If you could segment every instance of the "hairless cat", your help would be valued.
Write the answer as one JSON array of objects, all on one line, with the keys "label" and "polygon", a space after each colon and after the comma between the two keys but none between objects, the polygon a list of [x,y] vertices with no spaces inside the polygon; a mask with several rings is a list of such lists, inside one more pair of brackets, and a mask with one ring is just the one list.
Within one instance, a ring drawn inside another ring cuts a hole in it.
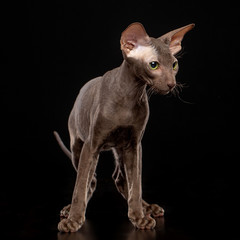
[{"label": "hairless cat", "polygon": [[141,142],[149,115],[149,108],[146,87],[148,86],[153,90],[163,95],[173,92],[176,88],[176,81],[175,77],[178,70],[178,62],[175,56],[181,49],[181,42],[185,34],[193,28],[195,24],[190,24],[172,31],[158,38],[149,37],[141,23],[133,23],[122,33],[120,42],[124,60],[120,67],[114,69],[97,78],[91,80],[82,87],[69,117],[68,125],[70,137],[70,145],[71,153],[64,145],[57,132],[53,132],[61,148],[72,161],[77,174],[71,205],[66,206],[61,212],[61,220],[58,225],[59,231],[68,232],[77,232],[84,223],[87,204],[96,187],[96,179],[95,172],[100,151],[112,150],[114,154],[116,167],[113,176],[117,189],[128,202],[128,216],[133,225],[140,229],[153,229],[156,223],[153,217],[164,216],[164,210],[156,204],[149,204],[142,199],[141,173],[142,169],[142,149]]}]

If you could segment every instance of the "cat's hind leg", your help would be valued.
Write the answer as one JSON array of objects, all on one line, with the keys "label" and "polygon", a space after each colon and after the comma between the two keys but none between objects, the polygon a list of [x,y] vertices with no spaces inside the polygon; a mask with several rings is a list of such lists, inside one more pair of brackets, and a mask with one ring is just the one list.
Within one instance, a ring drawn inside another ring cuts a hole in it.
[{"label": "cat's hind leg", "polygon": [[72,163],[76,171],[77,171],[79,162],[80,156],[84,142],[79,138],[72,138],[71,136],[71,144],[70,142],[71,146],[70,147],[72,155]]},{"label": "cat's hind leg", "polygon": [[[112,177],[113,177],[116,186],[119,192],[126,200],[128,195],[127,187],[127,183],[124,176],[124,171],[121,170],[120,166],[117,166]],[[147,215],[152,215],[154,218],[164,216],[164,209],[158,205],[156,204],[150,204],[143,200],[142,199],[142,204],[144,213],[147,217]]]},{"label": "cat's hind leg", "polygon": [[123,197],[123,198],[127,200],[128,198],[128,190],[127,185],[125,172],[124,167],[122,163],[121,154],[119,151],[120,150],[113,149],[113,151],[115,159],[115,169],[113,174],[112,177],[115,183],[116,187],[118,191]]},{"label": "cat's hind leg", "polygon": [[70,209],[71,208],[71,204],[69,204],[63,208],[60,212],[60,218],[61,220],[67,218],[68,218]]},{"label": "cat's hind leg", "polygon": [[[84,142],[80,139],[78,138],[74,138],[70,136],[71,138],[70,142],[71,156],[72,154],[71,158],[74,169],[77,171],[79,160],[82,148]],[[68,218],[70,209],[71,208],[71,204],[70,204],[66,206],[60,211],[60,219]]]},{"label": "cat's hind leg", "polygon": [[[128,203],[128,215],[129,219],[136,228],[143,229],[151,229],[155,227],[156,223],[154,219],[150,215],[146,215],[144,210],[144,206],[142,205],[141,194],[141,163],[137,164],[138,168],[128,168],[130,167],[125,165],[132,161],[128,161],[133,157],[126,156],[123,149],[113,149],[114,154],[116,162],[116,167],[112,177],[114,179],[116,186],[118,190],[127,201]],[[137,181],[135,181],[136,186],[133,186],[133,180],[136,176],[140,176]],[[134,196],[132,191],[136,191]],[[129,169],[130,171],[130,177],[129,174]],[[138,192],[138,187],[139,189],[139,195]],[[131,190],[129,190],[131,185]]]},{"label": "cat's hind leg", "polygon": [[[117,189],[126,200],[128,199],[128,191],[126,177],[121,157],[122,157],[121,153],[122,152],[116,149],[113,149],[114,156],[116,161],[116,165],[115,170],[112,176],[113,179],[115,183]],[[165,216],[164,215],[164,209],[158,205],[156,204],[150,204],[145,201],[142,198],[142,203],[144,214],[147,216],[151,215],[156,218],[157,217]]]},{"label": "cat's hind leg", "polygon": [[146,201],[142,200],[143,207],[145,215],[151,215],[155,218],[164,216],[164,210],[163,208],[156,204],[148,204]]},{"label": "cat's hind leg", "polygon": [[[164,216],[164,209],[158,205],[156,204],[149,204],[145,201],[142,199],[143,210],[144,210],[145,215],[151,215],[155,218],[157,217]],[[142,150],[141,146],[139,152],[140,158],[142,158]]]}]

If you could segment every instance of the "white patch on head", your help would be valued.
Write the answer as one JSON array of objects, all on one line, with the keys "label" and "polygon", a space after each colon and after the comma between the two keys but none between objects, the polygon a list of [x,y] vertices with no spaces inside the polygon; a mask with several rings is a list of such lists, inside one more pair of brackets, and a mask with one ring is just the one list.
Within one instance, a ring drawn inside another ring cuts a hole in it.
[{"label": "white patch on head", "polygon": [[157,53],[154,47],[152,46],[144,46],[140,45],[135,48],[134,48],[127,54],[127,58],[128,57],[134,58],[140,60],[144,60],[146,62],[157,61]]}]

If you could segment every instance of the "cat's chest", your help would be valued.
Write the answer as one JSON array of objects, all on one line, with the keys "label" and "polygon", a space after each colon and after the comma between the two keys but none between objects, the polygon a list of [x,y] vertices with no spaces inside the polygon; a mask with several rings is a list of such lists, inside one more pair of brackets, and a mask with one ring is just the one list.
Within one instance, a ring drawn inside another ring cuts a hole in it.
[{"label": "cat's chest", "polygon": [[116,104],[104,105],[101,112],[99,117],[100,121],[98,125],[98,129],[105,129],[105,131],[103,139],[103,143],[101,149],[104,150],[108,150],[113,147],[126,147],[129,143],[129,142],[135,138],[139,138],[144,130],[149,116],[148,102],[144,102],[140,104],[139,103],[133,107],[120,104]]},{"label": "cat's chest", "polygon": [[130,141],[133,137],[135,135],[135,131],[134,127],[130,126],[119,126],[117,127],[108,133],[108,134],[104,140],[102,146],[101,145],[101,150],[109,150],[113,147],[126,147],[128,146]]},{"label": "cat's chest", "polygon": [[143,125],[147,121],[149,113],[149,110],[148,103],[146,102],[137,103],[134,105],[123,104],[120,102],[112,104],[108,105],[105,105],[105,106],[102,112],[105,118],[106,118],[112,122],[113,124],[125,126],[130,125]]}]

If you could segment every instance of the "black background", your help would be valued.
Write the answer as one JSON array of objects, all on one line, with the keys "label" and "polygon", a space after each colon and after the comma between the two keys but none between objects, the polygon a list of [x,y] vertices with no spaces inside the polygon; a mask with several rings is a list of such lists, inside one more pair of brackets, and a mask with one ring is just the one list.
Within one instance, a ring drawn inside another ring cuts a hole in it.
[{"label": "black background", "polygon": [[[108,237],[115,239],[183,239],[219,238],[237,239],[235,218],[237,214],[239,139],[238,102],[239,40],[239,8],[230,4],[209,6],[193,1],[189,3],[183,1],[164,3],[160,1],[113,1],[109,3],[100,1],[90,1],[84,4],[80,1],[29,1],[22,3],[8,3],[1,6],[1,141],[1,185],[0,214],[2,222],[1,229],[4,239],[73,239],[95,239],[104,239]],[[150,36],[158,37],[169,31],[193,22],[197,26],[183,39],[184,53],[179,60],[180,69],[177,77],[178,81],[187,85],[180,96],[186,103],[175,97],[153,95],[150,99],[150,117],[143,140],[143,196],[147,201],[157,203],[166,208],[166,217],[158,221],[158,229],[147,233],[136,231],[128,224],[126,203],[117,192],[111,179],[114,168],[113,155],[108,152],[102,153],[97,170],[98,176],[98,187],[87,209],[87,224],[77,235],[62,235],[57,232],[58,215],[61,208],[70,202],[75,180],[75,174],[70,161],[61,151],[52,134],[53,130],[57,130],[68,147],[69,141],[67,126],[68,116],[80,88],[90,79],[102,75],[107,71],[120,65],[122,61],[119,41],[121,33],[129,24],[136,21],[141,22]],[[86,233],[89,226],[92,234]]]}]

